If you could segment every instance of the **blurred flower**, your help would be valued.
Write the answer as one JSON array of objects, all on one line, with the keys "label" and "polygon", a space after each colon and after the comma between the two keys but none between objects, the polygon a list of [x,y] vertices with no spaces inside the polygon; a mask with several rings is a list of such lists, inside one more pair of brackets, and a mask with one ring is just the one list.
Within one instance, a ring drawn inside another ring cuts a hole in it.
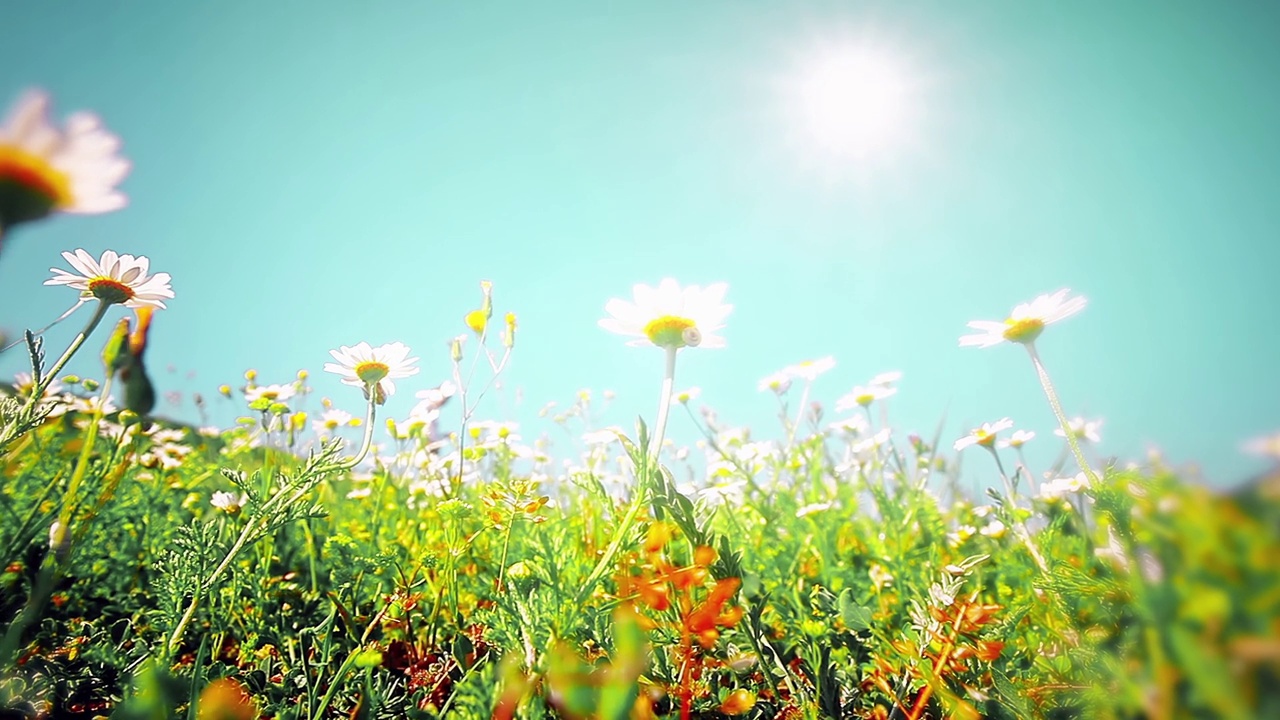
[{"label": "blurred flower", "polygon": [[1040,486],[1039,495],[1042,499],[1051,501],[1061,499],[1067,495],[1082,492],[1090,486],[1088,476],[1082,472],[1073,477],[1059,477],[1044,483]]},{"label": "blurred flower", "polygon": [[687,404],[691,401],[699,398],[702,390],[698,387],[694,386],[675,393],[673,399],[682,404]]},{"label": "blurred flower", "polygon": [[758,391],[763,392],[767,390],[771,391],[780,396],[788,391],[791,385],[792,379],[785,371],[779,371],[762,378],[758,383]]},{"label": "blurred flower", "polygon": [[[1072,433],[1077,440],[1082,440],[1098,444],[1101,440],[1099,433],[1102,420],[1087,421],[1083,418],[1077,417],[1069,421],[1068,425]],[[1060,437],[1067,437],[1061,428],[1054,429],[1054,434]]]},{"label": "blurred flower", "polygon": [[877,563],[873,563],[870,568],[869,575],[874,587],[879,590],[891,585],[894,580],[893,575],[884,567]]},{"label": "blurred flower", "polygon": [[1270,435],[1254,438],[1244,443],[1242,447],[1243,451],[1249,454],[1270,458],[1280,462],[1280,430]]},{"label": "blurred flower", "polygon": [[1005,535],[1007,528],[1003,522],[997,519],[993,519],[985,526],[980,531],[981,534],[990,538],[997,539]]},{"label": "blurred flower", "polygon": [[612,428],[606,428],[601,430],[586,432],[581,437],[582,442],[589,446],[604,446],[619,440],[619,435],[617,430]]},{"label": "blurred flower", "polygon": [[370,388],[376,388],[375,401],[391,396],[395,390],[393,380],[409,377],[419,372],[419,368],[413,366],[418,357],[407,358],[410,351],[404,343],[394,342],[373,349],[367,342],[362,342],[353,347],[343,346],[338,350],[331,350],[330,354],[338,363],[325,363],[324,370],[341,376],[344,384],[363,388],[368,399]]},{"label": "blurred flower", "polygon": [[1040,295],[1034,301],[1016,306],[1008,318],[1001,322],[985,321],[971,321],[967,325],[979,333],[962,336],[959,340],[960,347],[970,346],[983,348],[996,345],[1006,341],[1024,344],[1032,343],[1041,333],[1046,325],[1060,321],[1081,311],[1086,305],[1086,299],[1078,296],[1067,300],[1069,290],[1063,289],[1051,295]]},{"label": "blurred flower", "polygon": [[222,678],[211,682],[200,692],[198,705],[197,720],[252,720],[260,716],[255,702],[245,689],[237,680],[230,678]]},{"label": "blurred flower", "polygon": [[81,112],[69,116],[64,129],[55,126],[48,118],[49,96],[42,91],[27,91],[0,126],[0,231],[21,223],[42,219],[56,212],[91,214],[113,211],[125,207],[126,199],[115,187],[130,170],[129,162],[116,154],[120,146],[119,138],[103,129],[96,115]]},{"label": "blurred flower", "polygon": [[732,691],[721,704],[719,709],[720,713],[729,716],[741,715],[746,713],[752,709],[756,703],[756,695],[752,692],[748,690],[739,688]]},{"label": "blurred flower", "polygon": [[989,448],[993,446],[998,432],[1013,427],[1012,419],[1004,418],[994,423],[985,423],[980,427],[972,430],[970,434],[957,440],[954,444],[954,450],[959,451],[974,444]]},{"label": "blurred flower", "polygon": [[322,436],[330,434],[342,427],[359,425],[360,421],[350,414],[339,409],[330,409],[324,411],[318,420],[312,421],[312,428],[317,434]]},{"label": "blurred flower", "polygon": [[212,506],[229,514],[235,514],[247,503],[248,499],[247,495],[242,494],[238,496],[234,493],[223,491],[215,491],[212,495],[210,501]]},{"label": "blurred flower", "polygon": [[634,303],[612,298],[606,305],[606,311],[612,316],[599,321],[599,325],[610,332],[639,338],[628,343],[632,346],[643,346],[649,344],[670,349],[692,346],[715,348],[725,347],[724,338],[716,334],[733,307],[722,302],[728,287],[726,283],[716,283],[704,288],[694,285],[681,289],[674,279],[664,279],[656,289],[640,283],[633,287]]},{"label": "blurred flower", "polygon": [[832,502],[826,502],[822,503],[814,503],[803,506],[797,509],[795,513],[795,518],[801,518],[824,511],[832,507]]},{"label": "blurred flower", "polygon": [[49,268],[56,275],[45,281],[44,285],[64,285],[80,291],[83,298],[94,297],[108,304],[123,304],[131,309],[149,306],[165,308],[164,300],[173,298],[174,294],[169,284],[170,276],[166,272],[148,276],[149,260],[145,256],[119,255],[111,250],[104,251],[100,261],[96,260],[83,249],[77,249],[75,253],[63,252],[62,256],[79,274],[70,273],[58,268]]},{"label": "blurred flower", "polygon": [[1020,448],[1035,437],[1035,431],[1017,430],[1006,440],[998,441],[997,446],[1001,448]]},{"label": "blurred flower", "polygon": [[835,368],[836,362],[833,356],[827,356],[816,360],[807,360],[788,366],[781,371],[792,377],[810,382],[814,381],[819,376]]},{"label": "blurred flower", "polygon": [[275,384],[271,385],[254,386],[245,390],[245,398],[250,404],[264,398],[273,401],[284,401],[294,396],[296,392],[294,385],[284,385]]},{"label": "blurred flower", "polygon": [[868,407],[875,401],[889,397],[897,393],[897,389],[884,385],[873,384],[866,386],[856,386],[847,394],[843,396],[837,401],[836,412],[843,412],[858,407]]},{"label": "blurred flower", "polygon": [[831,423],[827,426],[831,431],[848,436],[856,436],[870,429],[869,423],[865,416],[861,414],[855,414],[843,419]]},{"label": "blurred flower", "polygon": [[875,376],[870,380],[868,384],[874,386],[886,386],[891,385],[899,381],[904,374],[900,371],[886,371]]}]

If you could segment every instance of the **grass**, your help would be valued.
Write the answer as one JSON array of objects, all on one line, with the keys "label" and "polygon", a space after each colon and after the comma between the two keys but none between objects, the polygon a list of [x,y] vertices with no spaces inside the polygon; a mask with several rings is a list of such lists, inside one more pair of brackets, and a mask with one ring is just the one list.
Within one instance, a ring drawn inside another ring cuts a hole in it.
[{"label": "grass", "polygon": [[[243,404],[243,418],[229,429],[199,429],[91,404],[88,396],[108,393],[124,347],[118,332],[105,353],[103,382],[66,377],[69,391],[56,402],[32,402],[16,387],[0,409],[0,546],[3,550],[0,702],[12,717],[231,718],[629,717],[1070,718],[1278,717],[1280,704],[1280,475],[1231,494],[1188,483],[1160,464],[1100,470],[1048,484],[1007,450],[979,442],[972,450],[993,490],[972,498],[958,482],[956,455],[933,439],[895,437],[866,406],[869,423],[832,426],[802,416],[786,423],[785,442],[755,443],[747,431],[695,418],[706,436],[707,468],[651,436],[643,421],[631,437],[574,424],[591,413],[588,395],[558,420],[591,442],[567,466],[503,425],[470,417],[514,345],[514,328],[496,355],[485,346],[485,318],[467,319],[482,342],[472,358],[455,345],[455,378],[467,421],[450,433],[437,415],[446,392],[415,423],[380,429],[371,392],[364,423],[337,416],[315,430],[295,407],[308,390],[305,377],[266,393],[255,379],[226,395]],[[374,433],[392,432],[388,447],[368,453]],[[29,348],[36,370],[44,357],[34,337]],[[491,378],[481,384],[469,370],[487,365]]]}]

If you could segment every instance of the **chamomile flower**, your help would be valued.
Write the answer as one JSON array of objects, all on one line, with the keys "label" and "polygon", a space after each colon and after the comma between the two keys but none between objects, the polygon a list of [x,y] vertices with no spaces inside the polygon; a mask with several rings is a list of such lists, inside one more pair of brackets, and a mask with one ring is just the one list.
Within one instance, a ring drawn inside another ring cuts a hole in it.
[{"label": "chamomile flower", "polygon": [[843,412],[858,407],[866,408],[874,402],[891,396],[897,393],[897,389],[884,384],[873,384],[866,386],[855,386],[852,390],[837,401],[836,408],[837,412]]},{"label": "chamomile flower", "polygon": [[793,378],[784,371],[778,371],[762,378],[758,383],[757,387],[759,392],[771,391],[778,395],[785,394],[790,388]]},{"label": "chamomile flower", "polygon": [[394,342],[373,349],[366,341],[351,347],[343,346],[338,350],[331,350],[330,354],[338,362],[325,364],[324,370],[339,375],[343,383],[364,389],[368,398],[371,387],[378,389],[375,396],[379,404],[395,392],[393,380],[409,377],[418,373],[420,368],[415,367],[418,357],[407,357],[410,351],[404,343]]},{"label": "chamomile flower", "polygon": [[1019,430],[1015,430],[1007,440],[1002,440],[998,441],[997,446],[1001,448],[1020,448],[1036,436],[1035,431]]},{"label": "chamomile flower", "polygon": [[234,493],[223,491],[215,491],[212,495],[210,501],[212,506],[229,514],[236,514],[248,501],[248,497],[244,493],[238,496]]},{"label": "chamomile flower", "polygon": [[245,390],[245,398],[247,402],[251,403],[264,399],[276,402],[281,402],[292,398],[296,393],[296,388],[292,385],[288,385],[273,384],[271,385],[253,386]]},{"label": "chamomile flower", "polygon": [[980,427],[972,430],[970,434],[954,442],[954,450],[959,451],[973,445],[990,448],[995,442],[997,433],[1013,426],[1012,419],[1004,418],[994,423],[985,423]]},{"label": "chamomile flower", "polygon": [[1068,299],[1069,290],[1064,289],[1052,294],[1041,295],[1031,302],[1017,305],[1008,318],[1001,322],[989,321],[971,321],[967,326],[980,332],[960,337],[959,344],[963,347],[990,347],[1006,341],[1029,345],[1041,334],[1045,326],[1059,321],[1078,313],[1086,306],[1086,298],[1078,296]]},{"label": "chamomile flower", "polygon": [[350,414],[342,410],[333,408],[323,411],[319,419],[312,421],[312,428],[319,436],[326,437],[343,427],[354,427],[360,424],[360,421]]},{"label": "chamomile flower", "polygon": [[92,214],[114,211],[126,206],[126,197],[115,187],[129,172],[130,163],[118,155],[121,140],[102,127],[97,117],[88,113],[75,113],[68,118],[65,127],[57,127],[48,117],[49,96],[41,91],[30,91],[23,95],[0,126],[0,231],[17,224],[41,219],[57,212]]},{"label": "chamomile flower", "polygon": [[703,288],[694,284],[681,289],[674,279],[663,279],[656,288],[643,284],[636,284],[633,289],[633,302],[612,298],[605,307],[610,316],[599,321],[601,327],[611,332],[636,338],[627,344],[634,346],[652,345],[669,349],[696,346],[708,348],[725,347],[724,338],[717,334],[732,309],[732,305],[724,304],[723,299],[728,287],[726,283],[716,283]]},{"label": "chamomile flower", "polygon": [[[1086,421],[1084,418],[1078,417],[1068,421],[1068,426],[1073,436],[1078,440],[1090,442],[1095,444],[1101,442],[1099,431],[1103,420]],[[1066,437],[1066,433],[1060,428],[1054,430],[1054,434],[1060,437]]]},{"label": "chamomile flower", "polygon": [[1280,462],[1280,431],[1269,435],[1251,439],[1243,444],[1242,449],[1247,453],[1253,455],[1270,458]]},{"label": "chamomile flower", "polygon": [[107,304],[122,304],[130,309],[148,306],[164,309],[164,301],[174,297],[168,272],[148,276],[149,260],[145,256],[119,255],[111,250],[105,251],[100,260],[96,260],[83,249],[77,249],[75,253],[63,252],[62,256],[79,274],[73,273],[57,268],[49,269],[56,274],[43,285],[64,285],[80,291],[82,298],[96,298]]}]

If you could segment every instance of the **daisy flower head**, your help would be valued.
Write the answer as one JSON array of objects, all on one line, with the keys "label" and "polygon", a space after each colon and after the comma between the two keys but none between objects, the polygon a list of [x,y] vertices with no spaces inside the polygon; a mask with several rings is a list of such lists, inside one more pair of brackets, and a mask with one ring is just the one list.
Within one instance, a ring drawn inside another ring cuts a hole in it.
[{"label": "daisy flower head", "polygon": [[837,402],[836,409],[838,413],[858,407],[868,407],[875,401],[889,397],[897,393],[897,388],[881,384],[873,384],[868,386],[856,386],[847,394],[841,397]]},{"label": "daisy flower head", "polygon": [[1004,321],[974,321],[967,323],[968,327],[980,332],[963,336],[958,340],[961,347],[990,347],[1006,341],[1029,345],[1040,335],[1046,326],[1071,316],[1083,310],[1087,303],[1086,298],[1079,296],[1068,298],[1069,289],[1061,289],[1057,293],[1041,295],[1031,302],[1018,305]]},{"label": "daisy flower head", "polygon": [[[1083,417],[1078,417],[1068,421],[1068,426],[1073,436],[1078,440],[1085,441],[1096,444],[1102,442],[1099,431],[1103,420],[1086,421]],[[1054,434],[1060,437],[1067,437],[1061,428],[1054,430]]]},{"label": "daisy flower head", "polygon": [[49,96],[43,92],[32,90],[23,95],[0,125],[0,230],[19,223],[42,219],[56,212],[87,214],[105,213],[125,207],[126,197],[115,187],[129,172],[130,163],[117,154],[121,144],[119,138],[104,129],[96,116],[88,113],[75,113],[68,118],[64,127],[58,127],[48,119]]},{"label": "daisy flower head", "polygon": [[1280,430],[1270,435],[1258,437],[1245,442],[1242,446],[1243,451],[1251,455],[1270,458],[1280,463]]},{"label": "daisy flower head", "polygon": [[715,283],[704,288],[694,285],[681,288],[674,279],[666,278],[656,288],[643,284],[636,284],[633,289],[633,301],[610,299],[605,308],[610,316],[599,321],[601,327],[611,332],[636,338],[627,344],[634,346],[652,345],[671,350],[695,346],[710,348],[720,348],[725,346],[724,338],[716,333],[723,328],[725,319],[732,310],[732,305],[724,304],[723,299],[728,287],[726,283]]},{"label": "daisy flower head", "polygon": [[168,272],[149,275],[149,260],[145,256],[119,255],[111,250],[106,250],[98,261],[83,249],[77,249],[75,253],[63,252],[62,256],[77,272],[73,273],[57,268],[50,269],[55,275],[43,283],[48,286],[61,284],[80,291],[82,298],[96,298],[107,304],[122,304],[126,307],[135,309],[148,306],[165,309],[164,301],[174,297]]},{"label": "daisy flower head", "polygon": [[758,383],[758,391],[762,392],[767,391],[771,391],[778,395],[785,394],[790,388],[793,378],[784,371],[779,371],[762,378]]},{"label": "daisy flower head", "polygon": [[1002,440],[998,442],[998,446],[1002,448],[1020,448],[1033,439],[1036,435],[1035,431],[1017,430],[1006,440]]},{"label": "daisy flower head", "polygon": [[1013,426],[1012,419],[1004,418],[994,423],[985,423],[980,427],[972,430],[970,434],[954,442],[954,448],[957,452],[969,446],[976,445],[989,448],[995,443],[997,433]]},{"label": "daisy flower head", "polygon": [[812,382],[819,376],[835,368],[836,362],[833,356],[827,356],[816,360],[807,360],[786,367],[781,372],[789,377]]},{"label": "daisy flower head", "polygon": [[245,390],[245,398],[247,402],[252,403],[263,399],[275,402],[281,402],[292,398],[296,393],[296,388],[292,385],[273,384],[269,385],[253,386]]},{"label": "daisy flower head", "polygon": [[[373,349],[366,341],[352,347],[344,346],[337,350],[331,350],[330,354],[338,362],[325,364],[324,370],[339,375],[343,383],[362,388],[367,398],[372,397],[376,404],[382,404],[395,390],[393,380],[409,377],[418,373],[420,368],[415,367],[418,357],[407,357],[410,351],[404,343],[394,342]],[[370,396],[371,388],[375,393]]]}]

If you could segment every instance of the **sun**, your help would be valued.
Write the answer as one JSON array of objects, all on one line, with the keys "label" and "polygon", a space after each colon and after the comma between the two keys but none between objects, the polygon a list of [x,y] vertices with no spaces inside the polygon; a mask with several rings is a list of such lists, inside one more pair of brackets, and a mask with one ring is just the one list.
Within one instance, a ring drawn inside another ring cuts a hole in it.
[{"label": "sun", "polygon": [[905,54],[884,43],[867,38],[848,37],[837,40],[819,40],[797,54],[778,85],[790,135],[811,159],[864,171],[895,162],[917,142],[923,107],[922,79]]}]

